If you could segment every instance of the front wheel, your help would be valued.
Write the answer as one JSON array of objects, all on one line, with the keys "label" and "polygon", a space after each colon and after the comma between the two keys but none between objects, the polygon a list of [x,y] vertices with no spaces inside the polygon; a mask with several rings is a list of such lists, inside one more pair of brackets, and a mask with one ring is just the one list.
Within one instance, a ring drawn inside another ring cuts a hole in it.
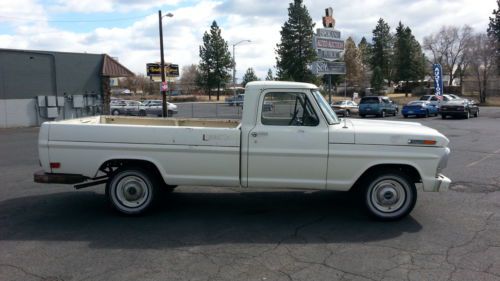
[{"label": "front wheel", "polygon": [[112,115],[116,115],[114,116],[120,115],[120,111],[115,109],[115,110],[112,111]]},{"label": "front wheel", "polygon": [[388,170],[373,176],[366,181],[367,185],[363,193],[365,206],[370,215],[380,220],[389,221],[398,220],[408,215],[414,208],[417,198],[417,191],[414,183],[410,181],[409,177],[405,174],[396,170],[392,171]]},{"label": "front wheel", "polygon": [[106,186],[106,195],[109,202],[115,209],[121,213],[128,215],[138,215],[143,213],[149,209],[153,205],[154,199],[156,196],[158,183],[156,177],[144,170],[139,168],[125,168],[110,178]]},{"label": "front wheel", "polygon": [[346,116],[344,117],[350,117],[350,111],[348,110],[346,110],[344,115]]}]

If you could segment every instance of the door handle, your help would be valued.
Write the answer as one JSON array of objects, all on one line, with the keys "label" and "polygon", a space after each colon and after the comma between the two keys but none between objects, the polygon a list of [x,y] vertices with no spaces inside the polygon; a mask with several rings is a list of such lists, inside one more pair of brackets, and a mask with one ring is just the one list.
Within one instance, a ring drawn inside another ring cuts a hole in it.
[{"label": "door handle", "polygon": [[260,135],[261,136],[266,136],[269,134],[266,132],[252,132],[251,135],[252,137],[256,137]]}]

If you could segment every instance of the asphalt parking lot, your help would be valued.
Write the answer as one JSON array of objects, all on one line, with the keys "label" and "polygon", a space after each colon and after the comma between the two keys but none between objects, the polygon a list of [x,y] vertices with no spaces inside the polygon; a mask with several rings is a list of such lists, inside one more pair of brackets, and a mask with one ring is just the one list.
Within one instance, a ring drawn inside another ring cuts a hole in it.
[{"label": "asphalt parking lot", "polygon": [[[500,107],[482,109],[480,118],[442,120],[436,117],[404,120],[421,122],[442,132],[450,139],[451,158],[444,172],[453,182],[450,191],[443,193],[420,193],[416,207],[409,217],[399,222],[385,223],[369,220],[349,195],[336,192],[314,192],[263,190],[241,190],[232,188],[179,187],[171,196],[163,198],[162,205],[146,216],[130,218],[118,215],[108,207],[101,186],[75,191],[69,186],[33,184],[32,173],[39,168],[36,147],[38,128],[0,129],[0,280],[285,280],[500,280]],[[400,116],[386,120],[403,120]]]}]

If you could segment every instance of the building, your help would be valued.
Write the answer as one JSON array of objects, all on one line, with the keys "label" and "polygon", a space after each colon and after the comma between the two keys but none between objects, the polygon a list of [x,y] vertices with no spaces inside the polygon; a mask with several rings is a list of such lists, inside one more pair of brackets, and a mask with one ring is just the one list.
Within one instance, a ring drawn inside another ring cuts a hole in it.
[{"label": "building", "polygon": [[117,77],[134,76],[131,71],[106,54],[94,54],[8,49],[0,49],[0,128],[13,127],[36,126],[47,120],[59,120],[99,114],[105,112],[105,100],[109,100],[110,78]]}]

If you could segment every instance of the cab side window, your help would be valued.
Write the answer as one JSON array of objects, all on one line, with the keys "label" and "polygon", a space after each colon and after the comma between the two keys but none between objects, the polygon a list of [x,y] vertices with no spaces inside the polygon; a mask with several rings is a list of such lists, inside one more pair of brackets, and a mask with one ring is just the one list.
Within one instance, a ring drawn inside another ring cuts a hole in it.
[{"label": "cab side window", "polygon": [[[318,116],[314,110],[310,101],[304,93],[271,92],[264,95],[261,122],[264,125],[279,126],[317,126],[319,122]],[[272,104],[272,110],[267,110],[270,104]]]}]

